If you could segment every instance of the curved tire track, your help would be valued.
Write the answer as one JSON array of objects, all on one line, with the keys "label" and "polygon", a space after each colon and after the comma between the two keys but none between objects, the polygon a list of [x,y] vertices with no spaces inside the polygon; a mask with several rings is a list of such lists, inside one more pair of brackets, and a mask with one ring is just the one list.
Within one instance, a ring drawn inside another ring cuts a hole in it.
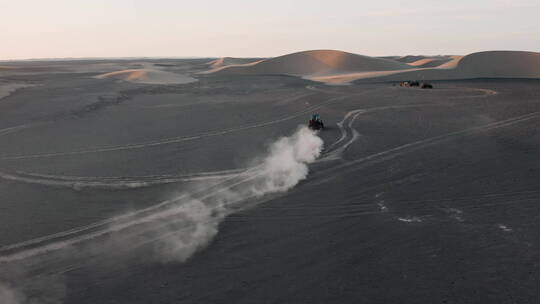
[{"label": "curved tire track", "polygon": [[349,161],[327,169],[319,171],[315,174],[323,174],[327,175],[330,172],[338,170],[343,170],[361,164],[369,164],[391,159],[406,153],[411,152],[426,147],[442,143],[464,136],[470,136],[479,133],[485,132],[510,126],[535,119],[540,118],[540,111],[536,111],[531,113],[499,121],[458,131],[448,133],[416,141],[383,151]]},{"label": "curved tire track", "polygon": [[68,176],[39,174],[35,173],[18,172],[14,173],[0,172],[0,178],[5,180],[56,187],[63,187],[72,188],[78,190],[84,188],[115,189],[130,189],[153,186],[159,184],[167,184],[180,182],[199,181],[217,180],[241,175],[247,170],[244,168],[227,170],[178,175],[135,176],[133,177],[90,177]]},{"label": "curved tire track", "polygon": [[100,146],[92,148],[79,150],[42,153],[22,155],[6,155],[0,156],[0,160],[17,160],[24,159],[45,158],[63,156],[108,152],[146,148],[188,141],[197,140],[209,137],[223,135],[234,132],[243,131],[256,128],[263,127],[283,122],[312,112],[328,104],[344,98],[344,96],[339,96],[327,100],[316,105],[290,115],[285,116],[272,120],[252,124],[215,131],[206,132],[195,135],[184,136],[169,138],[153,141],[144,142],[122,145]]}]

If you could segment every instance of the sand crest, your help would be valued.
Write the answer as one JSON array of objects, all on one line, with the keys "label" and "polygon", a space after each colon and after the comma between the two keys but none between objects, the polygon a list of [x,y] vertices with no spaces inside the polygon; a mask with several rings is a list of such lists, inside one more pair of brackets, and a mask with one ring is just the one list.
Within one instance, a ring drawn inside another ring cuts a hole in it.
[{"label": "sand crest", "polygon": [[103,79],[113,79],[137,83],[150,84],[182,84],[191,83],[197,81],[197,79],[184,75],[171,72],[164,71],[152,69],[127,69],[129,70],[124,70],[107,73],[96,76],[96,78]]},{"label": "sand crest", "polygon": [[[369,57],[335,50],[315,50],[295,53],[251,63],[224,65],[204,73],[229,75],[289,75],[329,84],[347,84],[356,80],[398,81],[415,79],[421,80],[467,79],[478,78],[540,78],[540,53],[517,51],[492,51],[476,53],[465,56],[407,56],[396,58]],[[221,61],[214,64],[224,64]]]},{"label": "sand crest", "polygon": [[333,50],[316,50],[314,51],[307,51],[290,54],[261,61],[251,65],[235,66],[226,67],[216,72],[231,74],[260,74],[289,75],[310,78],[324,76],[337,76],[337,75],[357,72],[380,71],[409,69],[411,67],[406,64],[392,60],[365,56]]},{"label": "sand crest", "polygon": [[239,58],[227,57],[223,57],[211,61],[207,63],[210,67],[214,69],[217,68],[234,65],[241,65],[261,61],[261,59],[259,58]]}]

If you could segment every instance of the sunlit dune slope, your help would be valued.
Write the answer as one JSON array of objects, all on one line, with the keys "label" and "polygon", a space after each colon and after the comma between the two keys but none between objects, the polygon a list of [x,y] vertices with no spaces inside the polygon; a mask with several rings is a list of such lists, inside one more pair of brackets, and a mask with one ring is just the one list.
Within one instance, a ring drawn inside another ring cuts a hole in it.
[{"label": "sunlit dune slope", "polygon": [[453,60],[451,57],[445,57],[441,58],[435,57],[431,57],[433,58],[426,58],[422,59],[409,63],[409,65],[410,65],[417,68],[429,68],[438,67],[444,64]]},{"label": "sunlit dune slope", "polygon": [[222,69],[216,72],[231,74],[268,74],[291,75],[309,78],[312,77],[328,75],[337,75],[346,73],[376,71],[400,70],[412,68],[406,64],[387,59],[368,57],[340,51],[330,50],[317,50],[313,51],[307,51],[290,54],[265,60],[249,66],[232,66]]}]

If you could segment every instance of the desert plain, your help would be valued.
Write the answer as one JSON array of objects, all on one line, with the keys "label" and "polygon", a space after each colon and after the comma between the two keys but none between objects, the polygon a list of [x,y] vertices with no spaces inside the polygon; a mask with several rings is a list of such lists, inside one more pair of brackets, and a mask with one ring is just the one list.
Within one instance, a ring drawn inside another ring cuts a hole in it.
[{"label": "desert plain", "polygon": [[[6,303],[480,303],[533,303],[539,297],[540,263],[540,53],[494,51],[462,55],[371,57],[331,50],[298,52],[274,58],[206,58],[184,59],[150,58],[23,61],[0,62],[0,298]],[[317,133],[306,129],[307,120],[316,112],[324,120],[325,128]],[[432,90],[399,85],[405,80],[432,84]]]}]

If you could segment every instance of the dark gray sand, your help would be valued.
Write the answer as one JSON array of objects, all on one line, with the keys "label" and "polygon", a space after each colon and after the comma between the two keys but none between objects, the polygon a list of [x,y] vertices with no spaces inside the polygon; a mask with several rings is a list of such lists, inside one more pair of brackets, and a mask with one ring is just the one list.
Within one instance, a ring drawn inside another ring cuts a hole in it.
[{"label": "dark gray sand", "polygon": [[[348,86],[328,86],[285,76],[229,77],[196,76],[199,82],[168,86],[142,85],[92,78],[96,72],[74,73],[80,65],[89,66],[91,62],[65,62],[48,74],[45,63],[25,63],[27,70],[2,77],[3,82],[35,84],[0,99],[0,297],[14,303],[490,303],[535,303],[539,297],[540,263],[540,80],[512,79],[435,82],[433,90],[402,88],[389,83],[361,83]],[[222,217],[216,209],[204,215],[202,223],[184,214],[166,216],[123,229],[117,225],[162,211],[154,205],[189,194],[191,200],[216,203],[220,188],[239,193],[246,184],[239,175],[265,155],[269,145],[281,136],[289,136],[315,112],[320,113],[328,128],[319,134],[326,144],[320,160],[309,165],[309,176],[289,191],[242,200]],[[162,256],[164,232],[175,233],[181,248],[193,240],[182,234],[187,230],[207,240],[176,256]],[[167,69],[182,72],[203,70],[205,60],[171,60],[157,62]],[[150,207],[148,211],[123,221],[103,222],[112,217]],[[128,67],[137,64],[128,61],[107,63]],[[205,221],[213,221],[209,234]],[[189,230],[200,224],[202,232]]]}]

